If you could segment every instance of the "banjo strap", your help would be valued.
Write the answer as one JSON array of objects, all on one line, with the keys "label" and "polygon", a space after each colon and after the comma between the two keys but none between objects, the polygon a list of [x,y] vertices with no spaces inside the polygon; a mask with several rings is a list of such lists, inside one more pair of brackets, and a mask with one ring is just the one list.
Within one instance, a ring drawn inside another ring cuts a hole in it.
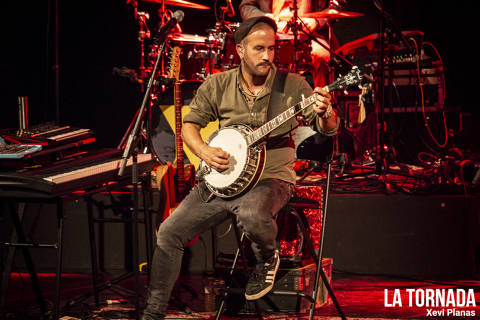
[{"label": "banjo strap", "polygon": [[267,121],[272,119],[285,110],[281,110],[283,94],[284,90],[285,82],[287,76],[287,72],[277,70],[274,81],[272,86],[272,90],[267,113]]},{"label": "banjo strap", "polygon": [[[284,111],[282,103],[286,78],[288,73],[281,71],[277,70],[274,81],[272,86],[272,90],[267,113],[267,121],[269,121]],[[277,148],[290,147],[295,148],[294,141],[291,135],[286,136],[284,135],[280,137],[270,138],[267,139],[267,149],[273,149]]]}]

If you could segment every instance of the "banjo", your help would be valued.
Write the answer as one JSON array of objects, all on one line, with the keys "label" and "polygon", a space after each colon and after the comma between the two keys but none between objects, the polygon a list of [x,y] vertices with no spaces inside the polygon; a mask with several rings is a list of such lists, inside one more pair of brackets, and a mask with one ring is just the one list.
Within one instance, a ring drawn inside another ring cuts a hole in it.
[{"label": "banjo", "polygon": [[[249,126],[244,124],[238,124],[225,127],[215,131],[205,142],[211,147],[219,147],[230,154],[229,163],[229,168],[221,172],[211,168],[202,160],[200,164],[197,176],[199,178],[204,178],[207,187],[213,194],[222,198],[231,198],[239,195],[254,187],[262,174],[265,163],[266,149],[264,141],[266,136],[278,127],[310,106],[314,104],[318,94],[316,93],[307,98],[302,97],[302,101],[284,111],[255,130]],[[354,66],[348,74],[338,79],[331,84],[323,88],[326,92],[331,92],[335,90],[344,90],[353,85],[359,84],[362,78],[359,68]]]}]

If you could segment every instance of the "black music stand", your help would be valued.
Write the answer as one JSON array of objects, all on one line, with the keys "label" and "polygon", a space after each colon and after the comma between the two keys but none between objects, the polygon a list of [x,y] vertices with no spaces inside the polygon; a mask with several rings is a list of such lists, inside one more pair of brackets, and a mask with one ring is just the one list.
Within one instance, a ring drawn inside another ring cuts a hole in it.
[{"label": "black music stand", "polygon": [[[325,165],[326,176],[321,209],[322,213],[321,219],[322,225],[321,236],[318,255],[312,255],[316,261],[316,265],[317,267],[315,277],[314,290],[311,297],[316,297],[319,289],[319,276],[321,276],[322,280],[325,285],[330,296],[342,320],[345,320],[346,318],[339,304],[324,272],[321,266],[323,255],[323,249],[326,221],[331,178],[334,141],[334,137],[326,137],[317,133],[302,141],[298,146],[296,152],[297,158],[310,160],[314,162],[314,165],[307,169],[300,179],[296,182],[302,182],[309,174]],[[309,320],[313,319],[314,310],[316,301],[315,300],[311,302],[309,317]]]}]

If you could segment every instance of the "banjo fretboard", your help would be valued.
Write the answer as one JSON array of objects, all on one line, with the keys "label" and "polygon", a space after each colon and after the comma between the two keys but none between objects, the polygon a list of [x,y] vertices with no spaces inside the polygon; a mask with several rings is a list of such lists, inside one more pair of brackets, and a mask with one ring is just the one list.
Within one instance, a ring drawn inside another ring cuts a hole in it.
[{"label": "banjo fretboard", "polygon": [[247,136],[246,139],[249,147],[259,141],[271,132],[280,126],[315,102],[317,95],[315,92],[314,94],[307,98],[301,101],[295,105],[289,108],[272,119]]},{"label": "banjo fretboard", "polygon": [[[246,139],[249,147],[261,140],[270,133],[296,115],[314,103],[318,95],[317,93],[314,93],[307,98],[301,99],[303,100],[289,108],[266,123],[248,135]],[[341,77],[331,84],[323,88],[325,91],[330,92],[337,90],[342,90],[352,85],[359,83],[362,78],[359,70],[355,65],[348,74],[343,77]]]}]

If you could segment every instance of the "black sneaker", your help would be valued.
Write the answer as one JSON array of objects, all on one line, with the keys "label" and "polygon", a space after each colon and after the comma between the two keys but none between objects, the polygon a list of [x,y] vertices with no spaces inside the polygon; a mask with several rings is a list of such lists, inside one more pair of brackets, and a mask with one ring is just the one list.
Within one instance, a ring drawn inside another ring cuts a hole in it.
[{"label": "black sneaker", "polygon": [[245,292],[245,296],[247,300],[256,300],[262,297],[271,291],[273,287],[276,274],[280,263],[279,254],[277,250],[276,250],[274,255],[267,262],[258,264],[256,265],[255,269],[250,276],[249,280],[246,286]]}]

